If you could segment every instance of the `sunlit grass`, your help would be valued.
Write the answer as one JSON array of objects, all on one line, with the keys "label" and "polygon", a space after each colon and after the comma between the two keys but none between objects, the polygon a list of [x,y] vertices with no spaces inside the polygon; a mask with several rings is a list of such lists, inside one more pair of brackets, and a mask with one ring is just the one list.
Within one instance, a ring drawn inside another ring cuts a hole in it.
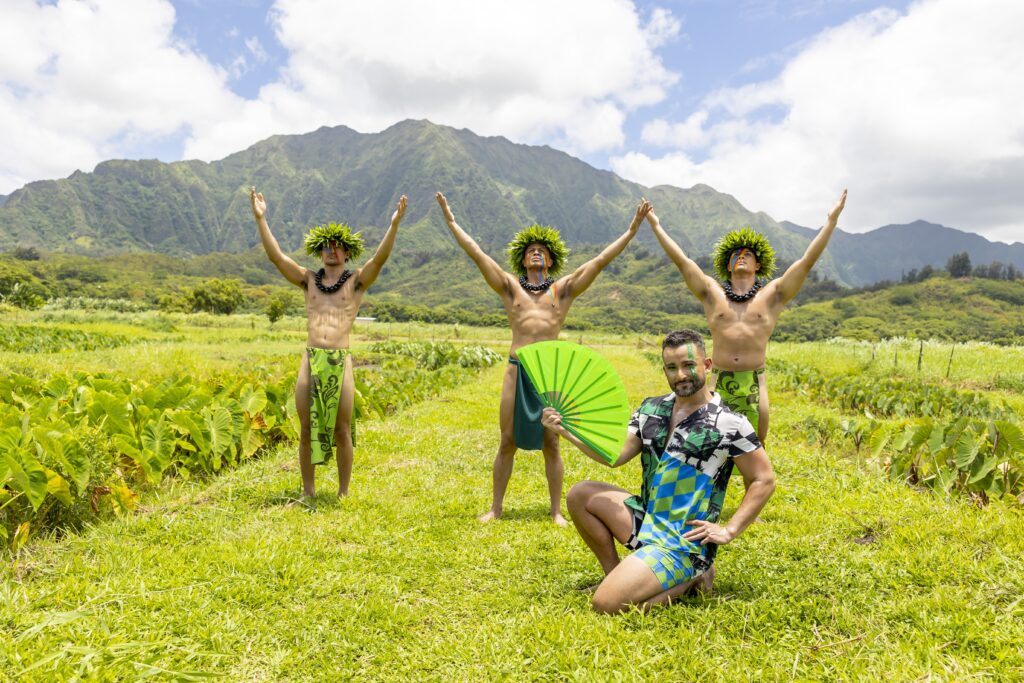
[{"label": "sunlit grass", "polygon": [[[152,674],[159,680],[213,674],[228,680],[724,680],[1014,680],[1024,677],[1024,518],[1021,509],[996,503],[985,509],[890,482],[865,454],[808,446],[801,422],[807,413],[822,410],[793,394],[773,393],[773,431],[768,446],[780,484],[757,524],[718,555],[717,593],[645,614],[599,617],[579,588],[600,579],[599,567],[572,529],[557,529],[547,518],[543,461],[539,453],[520,453],[507,498],[506,518],[483,527],[474,520],[489,505],[491,464],[497,443],[497,394],[503,366],[434,400],[362,427],[350,498],[338,502],[331,496],[333,467],[318,469],[320,495],[311,507],[298,502],[299,478],[293,445],[204,484],[175,481],[144,500],[139,515],[100,524],[75,538],[36,541],[3,569],[0,596],[0,677],[23,680],[130,680]],[[62,361],[158,368],[167,362],[227,367],[254,352],[292,364],[303,342],[301,320],[280,321],[273,332],[299,337],[251,342],[252,326],[242,318],[201,328],[176,320],[176,332],[187,340],[76,355]],[[632,402],[666,391],[659,368],[643,354],[657,350],[658,339],[571,334],[568,339],[597,344],[622,375]],[[836,370],[861,360],[859,346],[773,344],[771,356]],[[589,477],[637,489],[640,465],[609,471],[565,446],[566,486]],[[355,341],[447,339],[451,326],[359,324]],[[508,330],[460,329],[461,340],[507,346]],[[964,347],[964,362],[990,373],[996,366],[986,348]],[[737,505],[742,487],[735,479],[725,515]],[[211,344],[209,332],[227,335]]]}]

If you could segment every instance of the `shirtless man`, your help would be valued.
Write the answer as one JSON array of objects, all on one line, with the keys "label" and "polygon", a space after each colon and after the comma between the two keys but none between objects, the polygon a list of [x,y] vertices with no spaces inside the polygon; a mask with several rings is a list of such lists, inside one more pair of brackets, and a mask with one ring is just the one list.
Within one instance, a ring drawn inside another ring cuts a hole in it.
[{"label": "shirtless man", "polygon": [[748,418],[762,443],[766,440],[769,424],[769,405],[765,366],[767,345],[782,310],[798,293],[811,269],[823,252],[836,226],[847,197],[845,188],[837,203],[829,213],[825,224],[809,245],[802,257],[792,264],[780,278],[765,282],[774,270],[774,252],[764,237],[749,228],[730,232],[716,246],[714,264],[721,283],[706,275],[665,232],[653,210],[648,212],[647,219],[663,248],[680,270],[688,287],[703,305],[713,341],[713,366],[709,387],[720,394],[724,405]]},{"label": "shirtless man", "polygon": [[572,302],[591,285],[604,267],[620,254],[636,233],[651,205],[645,200],[641,202],[627,231],[595,257],[564,277],[553,280],[563,265],[568,252],[555,229],[541,226],[532,226],[520,232],[509,246],[509,264],[518,277],[503,270],[457,223],[444,195],[438,191],[436,196],[450,230],[458,243],[476,264],[488,285],[500,296],[504,304],[512,331],[510,358],[503,381],[500,405],[500,442],[493,468],[493,491],[491,509],[478,518],[482,523],[501,517],[504,496],[511,476],[517,449],[543,450],[550,501],[550,514],[556,524],[566,526],[561,510],[563,470],[557,434],[545,430],[540,421],[543,408],[525,373],[520,370],[515,350],[530,343],[557,339]]},{"label": "shirtless man", "polygon": [[354,391],[354,376],[348,348],[351,329],[365,291],[377,278],[393,247],[399,225],[408,204],[404,194],[398,202],[389,227],[374,256],[354,272],[345,269],[347,260],[357,258],[362,250],[362,237],[343,225],[316,226],[305,237],[307,253],[322,258],[323,266],[317,273],[299,265],[282,252],[267,223],[265,198],[252,187],[251,203],[263,246],[269,259],[287,280],[304,290],[307,314],[307,348],[300,363],[295,400],[300,423],[299,459],[304,496],[312,498],[315,491],[314,464],[326,464],[335,449],[338,472],[338,497],[347,495],[353,460],[352,414]]}]

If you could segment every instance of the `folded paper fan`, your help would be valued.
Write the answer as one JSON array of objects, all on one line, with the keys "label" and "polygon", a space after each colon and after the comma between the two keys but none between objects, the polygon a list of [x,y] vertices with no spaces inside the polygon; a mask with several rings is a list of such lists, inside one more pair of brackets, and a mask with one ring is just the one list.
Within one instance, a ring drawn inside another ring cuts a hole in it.
[{"label": "folded paper fan", "polygon": [[545,406],[553,408],[562,415],[562,426],[610,463],[617,459],[627,436],[627,427],[631,414],[628,398],[623,383],[608,361],[592,349],[573,343],[558,341],[544,341],[527,345],[517,350],[516,355],[540,396]]}]

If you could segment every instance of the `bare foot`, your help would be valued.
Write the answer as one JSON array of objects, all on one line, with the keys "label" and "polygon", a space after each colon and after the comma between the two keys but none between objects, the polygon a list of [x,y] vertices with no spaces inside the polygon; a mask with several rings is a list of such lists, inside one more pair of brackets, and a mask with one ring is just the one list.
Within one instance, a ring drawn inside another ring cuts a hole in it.
[{"label": "bare foot", "polygon": [[481,523],[487,523],[497,519],[501,517],[501,511],[488,510],[488,512],[478,517],[478,521]]},{"label": "bare foot", "polygon": [[551,515],[554,522],[557,526],[562,527],[566,527],[568,523],[561,513],[562,512],[556,512]]},{"label": "bare foot", "polygon": [[702,593],[705,595],[711,595],[713,591],[713,583],[716,571],[716,570],[713,564],[701,577],[695,587],[695,591]]},{"label": "bare foot", "polygon": [[338,498],[343,498],[347,497],[348,493],[347,490],[343,490],[339,488],[337,495]]},{"label": "bare foot", "polygon": [[308,501],[311,501],[315,496],[315,489],[308,488],[303,490],[303,498]]}]

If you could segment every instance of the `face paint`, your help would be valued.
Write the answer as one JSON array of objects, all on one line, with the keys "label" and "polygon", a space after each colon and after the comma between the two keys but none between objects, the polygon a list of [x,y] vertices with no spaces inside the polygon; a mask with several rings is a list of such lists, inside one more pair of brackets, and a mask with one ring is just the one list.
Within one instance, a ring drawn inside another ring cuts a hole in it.
[{"label": "face paint", "polygon": [[728,268],[729,272],[735,271],[735,267],[740,257],[746,255],[752,255],[752,253],[749,249],[745,248],[740,248],[735,250],[731,256],[729,261]]},{"label": "face paint", "polygon": [[326,248],[329,248],[336,261],[342,260],[340,258],[337,244],[331,241]]},{"label": "face paint", "polygon": [[[694,361],[695,358],[694,347],[692,343],[687,344],[688,361]],[[688,368],[690,375],[691,380],[696,384],[697,380],[696,365],[692,365]]]}]

